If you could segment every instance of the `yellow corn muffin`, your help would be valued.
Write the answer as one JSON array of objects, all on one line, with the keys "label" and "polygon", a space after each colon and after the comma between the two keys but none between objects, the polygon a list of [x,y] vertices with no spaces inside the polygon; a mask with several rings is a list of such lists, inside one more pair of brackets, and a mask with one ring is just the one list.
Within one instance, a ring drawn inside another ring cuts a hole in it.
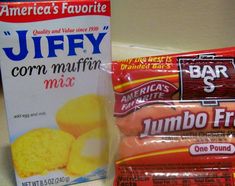
[{"label": "yellow corn muffin", "polygon": [[59,109],[56,115],[56,120],[58,125],[61,129],[70,133],[74,135],[76,138],[82,134],[83,134],[97,127],[105,126],[105,119],[103,111],[103,103],[101,97],[94,94],[88,94],[69,101],[63,106]]},{"label": "yellow corn muffin", "polygon": [[68,163],[67,168],[68,173],[72,175],[77,175],[81,176],[85,175],[98,168],[99,167],[106,165],[108,160],[108,149],[107,132],[105,128],[101,127],[102,128],[97,128],[86,133],[81,136],[73,143]]},{"label": "yellow corn muffin", "polygon": [[45,128],[41,128],[30,131],[16,139],[11,146],[14,165],[19,176],[23,178],[38,174],[45,174],[47,171],[65,167],[68,161],[69,154],[71,149],[71,146],[75,139],[72,135],[67,133],[63,131],[52,129]]}]

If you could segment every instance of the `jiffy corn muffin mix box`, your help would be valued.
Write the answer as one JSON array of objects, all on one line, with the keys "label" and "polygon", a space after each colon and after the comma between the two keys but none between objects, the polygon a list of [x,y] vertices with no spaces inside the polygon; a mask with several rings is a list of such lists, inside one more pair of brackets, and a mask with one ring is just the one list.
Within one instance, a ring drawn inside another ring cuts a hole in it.
[{"label": "jiffy corn muffin mix box", "polygon": [[110,0],[60,0],[56,1],[10,2],[0,2],[0,58],[3,84],[9,129],[13,163],[18,186],[29,186],[68,185],[76,183],[82,183],[105,178],[108,146],[106,138],[106,125],[102,109],[103,105],[103,99],[97,93],[98,72],[102,64],[111,61],[110,28]]}]

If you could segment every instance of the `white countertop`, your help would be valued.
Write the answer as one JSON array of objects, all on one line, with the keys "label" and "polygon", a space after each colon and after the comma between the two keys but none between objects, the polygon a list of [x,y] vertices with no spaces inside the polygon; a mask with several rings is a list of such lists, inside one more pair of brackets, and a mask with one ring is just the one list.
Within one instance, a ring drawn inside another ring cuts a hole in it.
[{"label": "white countertop", "polygon": [[[14,174],[14,172],[11,159],[10,148],[9,140],[8,135],[8,131],[6,118],[6,114],[4,105],[4,101],[2,88],[0,85],[0,132],[0,141],[1,145],[0,156],[0,186],[15,186],[16,184]],[[164,54],[172,52],[179,52],[179,51],[171,49],[164,50],[160,49],[151,49],[143,47],[139,47],[132,45],[117,43],[113,43],[113,60],[115,60],[139,56],[156,55]],[[95,183],[94,182],[85,184],[81,184],[78,186],[100,186],[104,185],[102,181],[99,181]]]}]

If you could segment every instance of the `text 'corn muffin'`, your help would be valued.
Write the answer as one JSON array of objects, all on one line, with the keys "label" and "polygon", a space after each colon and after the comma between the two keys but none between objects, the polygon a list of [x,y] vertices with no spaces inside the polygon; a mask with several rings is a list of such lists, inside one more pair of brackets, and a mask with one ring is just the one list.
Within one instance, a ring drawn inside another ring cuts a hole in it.
[{"label": "text 'corn muffin'", "polygon": [[56,120],[58,125],[61,129],[70,133],[77,137],[97,127],[105,126],[105,117],[103,111],[104,105],[101,97],[94,94],[89,94],[87,95],[81,96],[75,99],[73,99],[64,104],[58,111],[56,115]]},{"label": "text 'corn muffin'", "polygon": [[101,128],[97,128],[86,133],[81,136],[73,143],[68,163],[67,168],[68,173],[74,175],[78,175],[82,176],[87,174],[93,171],[102,166],[106,166],[108,159],[108,150],[107,133],[106,128],[102,127]]},{"label": "text 'corn muffin'", "polygon": [[75,139],[72,135],[63,131],[57,130],[56,129],[40,128],[41,129],[36,129],[28,132],[20,137],[14,141],[11,147],[12,151],[14,165],[16,169],[19,176],[22,177],[27,177],[38,174],[45,174],[47,171],[65,167],[68,161],[69,154],[71,149],[71,146]]}]

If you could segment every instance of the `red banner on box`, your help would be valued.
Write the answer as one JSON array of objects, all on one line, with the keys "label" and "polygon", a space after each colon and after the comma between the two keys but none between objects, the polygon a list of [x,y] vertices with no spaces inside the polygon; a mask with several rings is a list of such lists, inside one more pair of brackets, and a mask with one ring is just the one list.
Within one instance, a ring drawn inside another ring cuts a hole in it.
[{"label": "red banner on box", "polygon": [[23,22],[21,23],[27,22],[31,22],[47,20],[63,18],[70,17],[78,16],[95,15],[106,16],[110,16],[110,0],[98,0],[94,1],[86,0],[69,0],[67,1],[45,1],[23,2],[2,2],[0,5],[0,21],[7,22]]}]

